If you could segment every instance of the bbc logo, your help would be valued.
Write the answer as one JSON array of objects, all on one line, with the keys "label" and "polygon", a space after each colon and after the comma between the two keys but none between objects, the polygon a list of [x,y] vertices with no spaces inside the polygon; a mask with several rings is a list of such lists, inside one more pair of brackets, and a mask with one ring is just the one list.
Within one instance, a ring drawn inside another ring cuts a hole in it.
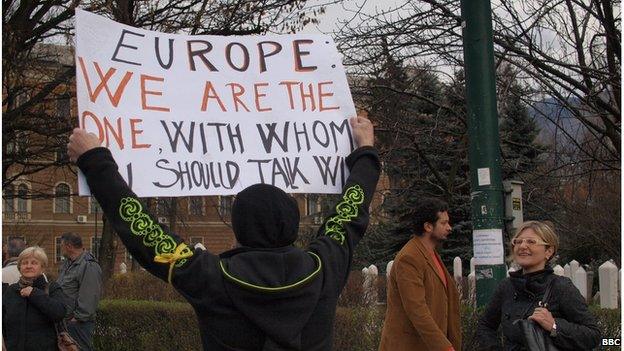
[{"label": "bbc logo", "polygon": [[621,344],[621,340],[618,338],[605,338],[603,339],[602,340],[602,346],[620,346]]}]

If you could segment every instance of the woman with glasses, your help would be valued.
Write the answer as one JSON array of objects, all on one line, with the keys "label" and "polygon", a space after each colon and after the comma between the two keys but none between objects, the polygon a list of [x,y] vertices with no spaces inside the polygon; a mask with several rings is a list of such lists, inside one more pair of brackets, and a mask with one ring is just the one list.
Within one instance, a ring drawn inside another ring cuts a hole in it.
[{"label": "woman with glasses", "polygon": [[[510,242],[510,248],[513,260],[521,269],[510,273],[509,277],[500,283],[484,313],[479,321],[477,332],[481,350],[506,350],[511,351],[530,350],[526,347],[523,333],[520,324],[514,321],[528,318],[536,323],[544,330],[546,335],[559,350],[590,350],[599,345],[600,333],[595,317],[589,312],[585,300],[569,278],[555,275],[549,263],[557,252],[559,241],[551,227],[539,221],[529,221],[522,224]],[[546,302],[541,301],[548,284],[552,285]],[[503,348],[497,331],[501,326],[503,337]]]}]

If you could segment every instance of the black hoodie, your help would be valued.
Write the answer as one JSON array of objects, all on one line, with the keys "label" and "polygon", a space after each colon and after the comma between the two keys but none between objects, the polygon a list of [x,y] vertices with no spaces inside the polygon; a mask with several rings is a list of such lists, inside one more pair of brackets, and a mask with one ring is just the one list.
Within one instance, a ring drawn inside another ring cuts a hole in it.
[{"label": "black hoodie", "polygon": [[175,234],[154,220],[118,173],[117,166],[108,149],[98,148],[88,151],[78,159],[78,165],[85,175],[91,190],[118,234],[134,258],[151,273],[171,283],[189,301],[197,314],[204,350],[330,350],[334,316],[338,297],[348,277],[353,250],[364,234],[368,224],[368,209],[379,177],[380,167],[376,149],[369,147],[362,147],[354,151],[346,160],[350,172],[340,200],[318,231],[318,238],[304,251],[291,245],[297,236],[299,216],[296,204],[292,198],[277,188],[266,185],[254,185],[240,192],[233,206],[232,223],[237,238],[243,246],[217,256],[206,251],[191,249]]}]

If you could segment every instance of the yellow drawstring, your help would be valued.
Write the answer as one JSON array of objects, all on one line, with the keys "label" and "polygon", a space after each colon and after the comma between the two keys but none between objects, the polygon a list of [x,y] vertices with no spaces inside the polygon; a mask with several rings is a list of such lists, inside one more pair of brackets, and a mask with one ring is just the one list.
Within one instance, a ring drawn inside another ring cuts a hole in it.
[{"label": "yellow drawstring", "polygon": [[183,259],[191,257],[193,255],[193,251],[189,249],[185,243],[180,243],[176,248],[173,253],[165,253],[158,255],[154,257],[154,261],[160,263],[169,263],[168,282],[171,284],[173,268],[177,261]]}]

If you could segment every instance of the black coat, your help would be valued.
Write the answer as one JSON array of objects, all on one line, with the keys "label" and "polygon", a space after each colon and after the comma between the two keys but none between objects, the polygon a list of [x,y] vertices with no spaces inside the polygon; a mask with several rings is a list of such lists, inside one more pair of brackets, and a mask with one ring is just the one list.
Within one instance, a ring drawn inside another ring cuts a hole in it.
[{"label": "black coat", "polygon": [[[510,273],[510,277],[500,283],[478,324],[477,333],[482,350],[496,350],[517,351],[526,350],[522,333],[519,324],[513,324],[514,320],[526,318],[532,314],[534,309],[543,296],[547,283],[551,277],[554,279],[548,304],[548,309],[552,314],[557,325],[557,337],[551,337],[553,344],[561,350],[590,350],[598,346],[600,339],[600,331],[595,318],[589,311],[585,300],[569,278],[555,275],[550,267],[541,271],[522,275],[521,271]],[[501,347],[498,332],[501,325],[504,339],[504,347]]]},{"label": "black coat", "polygon": [[[95,148],[83,154],[76,162],[85,175],[91,191],[132,256],[151,273],[170,282],[192,305],[197,315],[204,350],[216,351],[285,350],[325,351],[331,349],[333,323],[338,297],[347,280],[355,247],[362,238],[368,225],[368,209],[379,177],[380,165],[376,149],[362,146],[345,159],[350,173],[338,202],[319,230],[317,238],[304,250],[285,243],[295,238],[299,219],[297,208],[290,196],[277,192],[272,195],[257,187],[253,195],[242,190],[233,207],[232,220],[234,229],[247,245],[218,255],[206,251],[189,249],[181,238],[164,226],[156,222],[130,189],[117,170],[117,165],[107,148]],[[260,248],[253,245],[262,245],[267,242],[284,247]],[[240,216],[247,217],[243,224],[238,222]]]},{"label": "black coat", "polygon": [[10,285],[3,284],[2,297],[2,331],[7,351],[57,351],[57,341],[54,323],[62,320],[66,312],[65,302],[66,298],[60,286],[54,282],[50,282],[48,287],[49,293],[45,292],[47,282],[41,276],[33,285],[33,290],[29,297],[25,298],[20,295],[20,288],[18,283]]}]

